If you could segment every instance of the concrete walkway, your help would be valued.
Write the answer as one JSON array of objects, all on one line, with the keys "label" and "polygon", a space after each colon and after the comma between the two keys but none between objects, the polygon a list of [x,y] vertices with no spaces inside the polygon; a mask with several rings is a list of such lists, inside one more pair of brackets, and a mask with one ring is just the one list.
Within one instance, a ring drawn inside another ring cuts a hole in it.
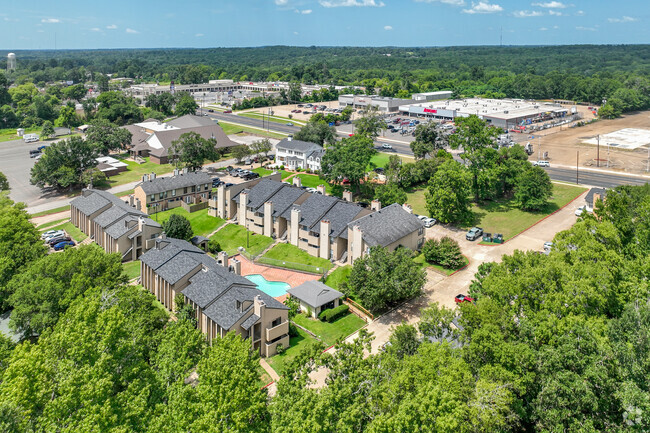
[{"label": "concrete walkway", "polygon": [[269,396],[274,397],[277,392],[277,383],[280,379],[280,376],[275,371],[268,363],[265,358],[260,358],[259,362],[261,366],[269,375],[273,381],[273,382],[266,387]]}]

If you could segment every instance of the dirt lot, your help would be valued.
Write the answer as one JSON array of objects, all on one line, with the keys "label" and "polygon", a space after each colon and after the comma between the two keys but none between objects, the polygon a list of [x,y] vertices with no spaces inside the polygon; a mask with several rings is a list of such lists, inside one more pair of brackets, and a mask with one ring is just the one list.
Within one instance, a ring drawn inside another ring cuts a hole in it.
[{"label": "dirt lot", "polygon": [[[275,116],[286,117],[290,114],[292,115],[293,119],[304,121],[308,121],[311,115],[291,113],[292,110],[297,109],[304,110],[305,108],[298,107],[296,103],[292,105],[286,105],[270,107],[272,109]],[[339,104],[338,101],[330,101],[328,102],[324,102],[312,103],[318,105],[324,105],[329,108],[339,108]],[[243,110],[237,113],[246,112],[266,112],[267,108],[259,108],[255,109]],[[325,115],[329,113],[324,112]],[[304,103],[303,105],[308,104]]]},{"label": "dirt lot", "polygon": [[[576,152],[579,151],[579,164],[583,167],[597,167],[597,146],[583,143],[584,140],[626,128],[650,129],[650,110],[626,115],[621,118],[612,120],[600,120],[587,126],[571,128],[553,128],[540,133],[535,133],[535,138],[531,140],[527,134],[515,134],[516,141],[523,143],[530,141],[534,146],[534,152],[529,159],[537,160],[539,147],[541,143],[541,153],[548,152],[548,159],[554,166],[563,165],[575,167],[576,163]],[[609,148],[609,169],[638,174],[647,174],[648,152],[648,147],[644,146],[633,150]],[[608,149],[606,144],[601,141],[600,152],[600,168],[606,168],[608,164]],[[586,113],[584,118],[589,119],[594,116]]]}]

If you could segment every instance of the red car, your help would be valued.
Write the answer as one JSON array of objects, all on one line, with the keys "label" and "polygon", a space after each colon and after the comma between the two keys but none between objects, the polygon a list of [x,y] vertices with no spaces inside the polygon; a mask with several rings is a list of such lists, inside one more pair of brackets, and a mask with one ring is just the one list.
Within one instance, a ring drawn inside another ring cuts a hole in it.
[{"label": "red car", "polygon": [[231,114],[232,112],[232,110],[226,110],[225,109],[224,114]]},{"label": "red car", "polygon": [[471,302],[473,303],[475,300],[472,298],[463,294],[457,294],[454,300],[456,303]]}]

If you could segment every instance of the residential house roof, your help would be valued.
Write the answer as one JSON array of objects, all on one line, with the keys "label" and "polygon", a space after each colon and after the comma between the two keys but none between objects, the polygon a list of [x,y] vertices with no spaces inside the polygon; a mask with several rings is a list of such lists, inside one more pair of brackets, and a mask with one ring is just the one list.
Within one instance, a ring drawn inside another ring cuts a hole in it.
[{"label": "residential house roof", "polygon": [[341,237],[346,240],[348,236],[347,232],[348,224],[356,219],[364,210],[361,206],[351,203],[339,200],[330,210],[318,220],[311,230],[312,231],[320,235],[320,220],[326,220],[330,222],[330,231],[329,235],[332,237]]},{"label": "residential house roof", "polygon": [[169,177],[156,177],[155,179],[139,183],[136,188],[141,187],[145,194],[155,194],[176,189],[199,185],[209,184],[213,181],[209,174],[202,172],[188,172]]},{"label": "residential house roof", "polygon": [[247,318],[241,325],[243,329],[248,330],[256,323],[259,321],[260,317],[254,314],[253,314]]},{"label": "residential house roof", "polygon": [[[146,144],[146,140],[151,134],[145,131],[143,127],[136,125],[126,125],[121,128],[128,130],[132,135],[131,141],[131,145],[134,150],[139,150],[150,149],[148,145]],[[140,147],[139,149],[135,149],[138,147],[144,145],[144,147]]]},{"label": "residential house roof", "polygon": [[211,118],[204,116],[200,116],[188,114],[174,119],[167,122],[168,124],[176,127],[182,129],[194,128],[204,126],[208,126],[215,125],[216,122]]},{"label": "residential house roof", "polygon": [[82,193],[82,195],[72,200],[71,205],[79,210],[83,214],[88,216],[98,211],[109,204],[128,207],[126,203],[115,196],[105,191],[90,189],[85,189]]},{"label": "residential house roof", "polygon": [[296,208],[301,210],[301,216],[300,225],[311,227],[322,219],[322,218],[339,200],[338,198],[319,194],[313,194],[300,205],[296,205],[288,209],[283,216],[290,221],[291,215],[291,210]]},{"label": "residential house roof", "polygon": [[206,316],[215,322],[224,329],[229,329],[253,310],[253,303],[246,309],[237,309],[237,302],[245,303],[247,301],[253,301],[258,295],[268,308],[286,310],[288,307],[256,288],[251,288],[235,286],[225,292],[214,302],[203,311]]},{"label": "residential house roof", "polygon": [[228,138],[221,127],[214,123],[210,125],[179,129],[171,129],[155,132],[148,137],[146,141],[151,148],[150,154],[161,157],[168,156],[168,151],[174,141],[178,140],[184,133],[195,132],[205,139],[212,139],[216,140],[215,148],[224,148],[238,145]]},{"label": "residential house roof", "polygon": [[351,228],[358,226],[362,232],[363,240],[370,246],[387,246],[398,240],[423,227],[423,223],[414,215],[403,209],[403,207],[397,204],[393,204],[378,211],[371,213],[356,220],[347,225]]},{"label": "residential house roof", "polygon": [[287,290],[290,295],[304,302],[313,308],[317,308],[344,296],[344,294],[330,287],[319,281],[308,281],[294,288]]},{"label": "residential house roof", "polygon": [[298,140],[286,138],[276,144],[276,149],[280,148],[284,149],[297,151],[302,152],[306,154],[310,152],[321,150],[324,149],[319,145],[314,143]]},{"label": "residential house roof", "polygon": [[588,207],[593,208],[595,203],[594,196],[600,196],[601,200],[604,200],[607,194],[607,189],[603,188],[599,188],[595,187],[597,188],[591,188],[587,194],[585,198],[585,202],[587,203]]}]

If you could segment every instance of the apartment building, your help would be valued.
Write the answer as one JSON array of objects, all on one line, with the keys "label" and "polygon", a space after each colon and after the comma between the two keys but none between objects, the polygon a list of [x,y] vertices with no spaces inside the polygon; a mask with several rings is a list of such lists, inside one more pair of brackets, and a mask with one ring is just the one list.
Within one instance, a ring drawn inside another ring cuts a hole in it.
[{"label": "apartment building", "polygon": [[159,177],[154,173],[143,175],[142,182],[136,185],[133,196],[142,204],[142,210],[148,214],[151,214],[181,206],[181,202],[191,205],[209,201],[211,192],[212,182],[210,175],[203,172],[192,172],[185,169],[181,170],[175,169],[172,177]]},{"label": "apartment building", "polygon": [[298,168],[303,169],[309,169],[313,171],[321,169],[321,160],[325,152],[322,146],[314,143],[291,139],[293,137],[289,137],[282,140],[276,144],[276,157],[275,162],[278,166],[283,165],[286,167],[294,170]]},{"label": "apartment building", "polygon": [[151,219],[139,209],[141,203],[136,201],[133,195],[129,197],[129,202],[125,202],[105,191],[90,189],[84,189],[80,196],[71,201],[71,223],[78,228],[107,252],[120,254],[123,261],[137,260],[141,255],[153,246],[153,241],[162,231],[161,225]]},{"label": "apartment building", "polygon": [[288,307],[261,291],[249,280],[239,275],[239,263],[235,260],[229,261],[227,256],[222,256],[221,265],[200,249],[185,241],[162,236],[155,240],[155,246],[141,257],[141,284],[154,295],[168,310],[173,310],[176,296],[181,293],[186,303],[193,307],[198,329],[204,333],[209,341],[223,336],[228,332],[235,332],[250,341],[251,347],[265,357],[276,354],[278,345],[289,347]]}]

